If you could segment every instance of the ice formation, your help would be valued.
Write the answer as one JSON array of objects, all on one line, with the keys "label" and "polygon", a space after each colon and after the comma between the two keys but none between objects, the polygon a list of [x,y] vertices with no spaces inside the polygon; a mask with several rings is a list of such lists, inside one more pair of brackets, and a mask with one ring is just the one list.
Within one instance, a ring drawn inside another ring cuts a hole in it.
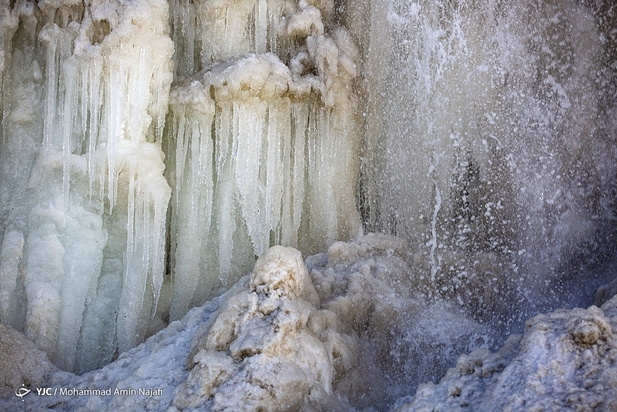
[{"label": "ice formation", "polygon": [[330,1],[312,5],[307,2],[249,0],[231,4],[221,1],[197,3],[178,2],[172,18],[177,47],[191,59],[193,54],[202,69],[178,82],[172,90],[168,172],[174,191],[171,207],[171,233],[173,292],[170,315],[172,320],[181,317],[190,306],[201,303],[249,271],[255,256],[260,256],[272,243],[300,247],[305,253],[323,250],[336,240],[350,238],[359,232],[360,222],[355,203],[359,143],[350,84],[356,73],[357,50],[346,31],[333,23]]},{"label": "ice formation", "polygon": [[[34,3],[19,0],[8,13],[7,19],[14,22],[14,37],[5,50],[5,66],[3,87],[2,196],[3,236],[0,268],[2,283],[2,322],[23,330],[58,366],[70,370],[86,370],[108,363],[116,351],[127,351],[145,338],[156,306],[164,274],[165,232],[167,208],[171,190],[163,175],[162,134],[172,76],[173,45],[168,32],[166,3],[162,1],[119,3],[96,1],[85,3],[70,1]],[[95,347],[98,355],[90,356]]]},{"label": "ice formation", "polygon": [[[405,242],[392,237],[369,235],[348,243],[340,242],[327,253],[313,256],[303,262],[298,250],[275,246],[259,258],[251,275],[245,276],[226,293],[183,317],[103,368],[80,376],[56,369],[22,334],[5,327],[0,344],[11,346],[2,353],[22,359],[21,374],[34,387],[90,392],[90,396],[77,396],[65,393],[52,396],[25,395],[24,401],[14,395],[14,365],[0,362],[2,394],[0,406],[3,410],[42,410],[49,408],[68,410],[251,410],[372,410],[392,410],[390,404],[402,411],[429,410],[506,410],[553,409],[595,406],[599,410],[614,410],[617,369],[617,348],[614,337],[617,295],[599,307],[564,309],[529,319],[523,335],[511,335],[500,350],[492,353],[483,343],[472,343],[472,332],[481,333],[483,327],[470,321],[461,312],[445,306],[434,308],[435,316],[427,315],[422,301],[401,286]],[[397,369],[403,369],[400,377],[422,364],[417,359],[405,365],[411,358],[399,350],[413,340],[437,347],[449,332],[451,341],[464,344],[458,350],[469,353],[461,356],[438,384],[422,383],[413,397],[395,398],[410,391],[409,382],[399,381],[399,387],[392,390]],[[422,324],[422,317],[430,319],[424,328],[406,336],[400,329],[411,331],[407,322]],[[438,329],[440,322],[449,324],[447,329],[434,334],[426,333],[429,328]],[[151,392],[138,394],[140,388]]]},{"label": "ice formation", "polygon": [[[358,234],[361,222],[355,204],[359,141],[350,86],[358,53],[348,34],[333,21],[332,4],[277,1],[246,1],[225,18],[218,18],[229,6],[224,2],[172,2],[171,15],[166,1],[78,1],[32,2],[24,0],[2,5],[3,130],[2,135],[2,247],[0,255],[0,320],[24,332],[62,369],[84,371],[102,366],[172,320],[181,318],[189,309],[217,295],[251,269],[254,260],[272,244],[296,245],[307,251],[324,250],[331,242]],[[175,55],[177,83],[172,87]]]},{"label": "ice formation", "polygon": [[[409,407],[519,407],[515,394],[532,397],[528,405],[607,404],[597,385],[614,385],[612,283],[599,290],[595,308],[553,312],[557,306],[588,306],[597,287],[614,277],[616,228],[617,5],[610,1],[290,0],[9,0],[0,3],[0,346],[3,354],[23,361],[10,376],[11,361],[0,362],[0,383],[71,387],[82,390],[163,388],[163,395],[42,399],[29,396],[31,408],[60,406],[66,409],[295,409],[387,409],[425,380],[437,381],[462,353],[472,353],[437,386],[423,386]],[[541,312],[553,313],[533,320],[518,346],[492,354],[512,329],[522,331],[524,320]],[[558,369],[567,379],[563,393],[526,380]],[[599,371],[588,383],[568,367],[582,360]],[[525,359],[540,354],[543,362],[537,369]],[[556,360],[543,346],[557,347]]]},{"label": "ice formation", "polygon": [[190,372],[186,382],[181,385],[174,398],[174,406],[180,409],[201,406],[210,406],[212,410],[296,410],[307,405],[321,411],[341,403],[333,394],[332,383],[354,366],[356,355],[349,347],[355,343],[351,336],[339,333],[336,328],[339,319],[330,311],[318,309],[319,298],[312,284],[299,252],[294,249],[275,246],[258,259],[251,277],[248,291],[243,291],[231,297],[201,335],[197,334],[188,362]]},{"label": "ice formation", "polygon": [[[387,236],[370,234],[349,243],[337,242],[326,253],[309,257],[305,266],[297,250],[275,246],[258,259],[250,279],[244,278],[245,290],[229,297],[196,334],[188,360],[189,376],[176,392],[173,405],[181,410],[202,405],[213,410],[295,410],[302,407],[318,410],[346,410],[369,407],[384,408],[394,400],[397,390],[405,393],[406,387],[428,375],[437,377],[456,354],[490,343],[491,337],[488,329],[468,318],[463,308],[441,302],[433,304],[427,310],[419,291],[406,288],[404,276],[410,273],[405,241]],[[433,346],[433,353],[425,353],[428,346]]]},{"label": "ice formation", "polygon": [[431,383],[420,385],[413,401],[398,408],[398,412],[425,410],[509,410],[513,411],[534,410],[596,410],[609,411],[617,408],[617,342],[614,335],[615,321],[617,313],[617,297],[613,297],[600,308],[593,306],[587,309],[576,308],[571,310],[561,309],[551,313],[534,317],[527,322],[523,337],[512,335],[507,343],[498,353],[492,353],[486,349],[478,349],[468,355],[462,355],[458,360],[455,368],[450,369],[438,385]]}]

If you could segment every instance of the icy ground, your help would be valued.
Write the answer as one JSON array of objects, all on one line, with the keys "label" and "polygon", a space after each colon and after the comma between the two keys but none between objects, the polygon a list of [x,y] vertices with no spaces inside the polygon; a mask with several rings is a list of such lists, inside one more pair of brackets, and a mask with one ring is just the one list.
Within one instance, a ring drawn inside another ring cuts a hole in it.
[{"label": "icy ground", "polygon": [[[244,277],[225,294],[188,314],[105,367],[80,376],[59,370],[20,333],[0,324],[0,394],[0,410],[151,411],[203,410],[250,411],[397,410],[401,411],[586,410],[611,411],[617,409],[617,340],[612,332],[617,328],[617,297],[611,297],[612,285],[600,289],[601,307],[563,309],[528,320],[523,335],[512,335],[498,352],[490,352],[488,330],[445,302],[430,304],[403,280],[403,273],[410,273],[404,256],[405,244],[397,238],[369,234],[349,243],[335,243],[327,253],[303,259],[297,249],[274,246],[258,260],[251,275]],[[422,375],[407,380],[402,376],[414,368],[422,370],[421,357],[452,355],[439,349],[450,338],[450,350],[472,353],[448,360],[453,366],[436,386],[431,382],[419,385],[415,396],[411,396],[413,379],[421,383]],[[413,333],[424,335],[424,346],[413,340]],[[434,354],[425,352],[432,342]],[[33,391],[20,397],[26,388]]]}]

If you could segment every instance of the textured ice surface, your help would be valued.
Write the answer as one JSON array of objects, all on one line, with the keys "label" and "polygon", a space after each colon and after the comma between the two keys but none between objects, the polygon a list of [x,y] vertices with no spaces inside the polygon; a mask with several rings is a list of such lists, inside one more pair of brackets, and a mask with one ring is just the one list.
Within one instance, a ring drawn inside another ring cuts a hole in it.
[{"label": "textured ice surface", "polygon": [[358,235],[361,220],[355,206],[359,142],[351,83],[356,74],[357,48],[333,14],[333,2],[239,1],[231,9],[226,1],[201,2],[150,0],[120,1],[17,1],[0,5],[0,89],[2,93],[2,123],[0,145],[0,320],[22,331],[62,369],[81,372],[102,366],[194,307],[222,293],[251,268],[256,258],[274,244],[292,245],[308,252],[326,249],[332,242]]},{"label": "textured ice surface", "polygon": [[[474,346],[472,333],[481,334],[483,327],[447,303],[425,303],[396,280],[402,267],[400,249],[404,242],[392,237],[369,235],[349,243],[339,243],[326,254],[311,256],[304,263],[298,250],[277,246],[268,250],[257,262],[251,275],[244,277],[222,296],[187,314],[107,366],[80,376],[58,370],[22,334],[4,327],[0,344],[9,358],[22,360],[17,370],[11,361],[0,362],[3,410],[169,410],[317,410],[389,410],[394,403],[401,411],[430,410],[511,410],[587,408],[609,411],[615,408],[617,376],[617,347],[614,335],[617,316],[617,296],[598,308],[562,310],[530,318],[522,335],[512,335],[498,352],[492,352],[483,344]],[[23,402],[13,392],[23,379],[28,388],[46,387],[54,389],[137,391],[117,394],[36,396],[36,391],[25,396]],[[423,383],[411,399],[414,385],[422,381],[422,376],[408,377],[409,372],[422,367],[428,355],[430,364],[447,357],[450,368],[438,384]],[[447,342],[450,352],[458,348],[469,355],[441,352],[437,348]],[[138,389],[156,391],[154,396],[138,394]]]},{"label": "textured ice surface", "polygon": [[[508,329],[534,314],[585,301],[608,271],[605,262],[614,258],[616,206],[616,6],[611,0],[540,2],[535,0],[458,2],[449,0],[11,0],[0,3],[0,321],[24,333],[57,367],[82,373],[111,363],[109,376],[53,373],[54,382],[124,386],[123,379],[163,386],[166,393],[157,399],[61,399],[61,404],[112,408],[185,406],[204,401],[213,407],[306,405],[384,409],[425,379],[437,380],[461,353],[499,344]],[[186,343],[173,343],[170,332],[192,339],[192,333],[174,329],[189,310],[219,295],[252,269],[255,259],[276,244],[295,247],[306,254],[330,251],[307,259],[306,270],[297,262],[281,272],[282,279],[311,279],[317,298],[304,295],[260,265],[255,271],[255,283],[222,298],[220,311],[200,330],[190,353]],[[164,351],[142,358],[146,345],[134,353],[137,370],[122,355],[172,322],[173,327],[149,342],[164,342],[178,358],[166,365]],[[271,377],[270,365],[289,365],[283,389],[264,398],[254,374]],[[589,345],[596,333],[586,323],[571,330],[578,343]],[[361,225],[406,239],[371,234],[343,243],[361,232]],[[33,381],[44,375],[32,372],[28,358],[20,375]],[[603,302],[615,289],[609,285],[599,297]],[[189,372],[174,362],[188,359]],[[171,393],[183,381],[183,396]],[[153,365],[168,373],[169,384]]]},{"label": "textured ice surface", "polygon": [[22,386],[30,388],[42,386],[45,382],[49,374],[56,369],[47,358],[46,354],[35,346],[33,342],[29,340],[21,333],[6,325],[0,324],[0,353],[2,353],[0,360],[0,397],[8,399],[14,395],[16,390]]},{"label": "textured ice surface", "polygon": [[57,365],[68,370],[88,370],[109,363],[117,350],[126,351],[142,341],[149,332],[164,276],[166,213],[171,190],[163,175],[163,153],[160,145],[172,76],[172,42],[168,35],[166,2],[153,0],[140,2],[62,1],[34,3],[18,0],[9,11],[3,2],[2,35],[12,39],[3,42],[3,108],[1,150],[2,239],[0,257],[1,321],[23,331]]},{"label": "textured ice surface", "polygon": [[355,353],[348,347],[354,345],[354,339],[335,328],[338,320],[334,314],[318,311],[319,298],[313,287],[299,252],[294,249],[275,246],[258,259],[250,279],[249,290],[240,292],[230,298],[211,324],[205,327],[201,336],[197,335],[187,363],[191,370],[185,384],[181,385],[174,399],[174,406],[181,409],[206,405],[213,410],[296,410],[304,406],[322,410],[338,405],[337,409],[344,409],[344,404],[333,395],[332,383],[354,366]]},{"label": "textured ice surface", "polygon": [[170,101],[171,121],[168,148],[167,174],[174,190],[171,206],[171,265],[173,285],[170,319],[179,318],[192,306],[212,297],[250,270],[255,258],[274,244],[296,247],[306,253],[323,251],[336,240],[347,240],[360,232],[360,218],[355,205],[355,189],[358,171],[359,131],[355,122],[355,100],[351,87],[356,73],[357,49],[345,29],[331,18],[332,2],[311,4],[301,1],[243,1],[234,3],[233,12],[227,2],[213,1],[202,4],[196,11],[194,24],[184,20],[195,5],[181,1],[172,7],[175,40],[178,50],[194,50],[201,46],[200,59],[194,72],[178,81],[172,89]]}]

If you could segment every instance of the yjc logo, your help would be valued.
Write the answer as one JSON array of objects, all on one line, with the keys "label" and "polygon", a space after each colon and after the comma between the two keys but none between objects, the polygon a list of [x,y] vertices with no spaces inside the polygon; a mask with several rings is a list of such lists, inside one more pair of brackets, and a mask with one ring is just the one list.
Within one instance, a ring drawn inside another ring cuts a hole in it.
[{"label": "yjc logo", "polygon": [[15,390],[15,392],[16,396],[20,397],[22,401],[24,401],[24,397],[31,392],[31,389],[25,387],[25,384],[23,384]]}]

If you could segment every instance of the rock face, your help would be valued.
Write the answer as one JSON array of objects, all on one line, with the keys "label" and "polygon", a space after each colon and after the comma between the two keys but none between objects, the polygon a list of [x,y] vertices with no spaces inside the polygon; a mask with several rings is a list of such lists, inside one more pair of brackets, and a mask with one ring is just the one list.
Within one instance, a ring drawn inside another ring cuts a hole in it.
[{"label": "rock face", "polygon": [[471,410],[503,410],[514,411],[547,410],[612,411],[617,410],[617,340],[613,332],[617,326],[617,297],[613,297],[600,308],[593,306],[587,309],[576,308],[571,310],[561,309],[549,314],[538,315],[527,322],[525,332],[517,346],[513,346],[518,338],[512,336],[507,345],[496,354],[482,348],[460,357],[455,368],[450,369],[438,385],[431,383],[420,385],[413,401],[400,407],[396,411]]}]

